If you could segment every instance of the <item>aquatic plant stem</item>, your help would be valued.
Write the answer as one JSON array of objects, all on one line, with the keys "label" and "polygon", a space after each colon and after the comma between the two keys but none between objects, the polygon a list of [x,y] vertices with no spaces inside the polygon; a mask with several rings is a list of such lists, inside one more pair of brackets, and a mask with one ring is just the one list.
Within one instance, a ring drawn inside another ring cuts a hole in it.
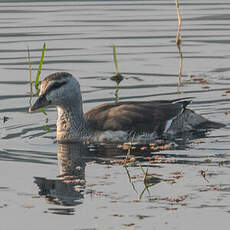
[{"label": "aquatic plant stem", "polygon": [[179,70],[178,79],[178,92],[179,90],[179,89],[181,85],[182,72],[183,58],[181,47],[181,32],[180,34],[182,22],[181,17],[179,5],[179,0],[175,0],[177,12],[178,25],[177,32],[176,41],[176,45],[177,45],[180,58]]},{"label": "aquatic plant stem", "polygon": [[41,72],[42,66],[44,60],[44,56],[46,47],[46,44],[44,43],[42,51],[42,53],[40,61],[39,66],[36,77],[35,82],[35,89],[37,90],[36,94],[38,97],[39,93],[39,87],[38,89],[39,80]]},{"label": "aquatic plant stem", "polygon": [[[44,59],[46,47],[46,46],[45,42],[43,45],[42,54],[40,60],[38,69],[35,81],[35,86],[34,84],[36,91],[36,96],[39,96],[39,86],[38,88],[39,83],[39,79],[41,74],[42,66]],[[29,67],[30,85],[30,100],[29,102],[31,107],[32,104],[33,90],[33,86],[32,69],[30,54],[30,51],[28,46],[28,61]],[[48,124],[48,117],[47,113],[46,113],[44,108],[41,108],[40,110],[46,117],[45,126],[44,124],[44,129],[48,132],[50,132],[50,130],[47,124]]]},{"label": "aquatic plant stem", "polygon": [[114,45],[112,45],[113,49],[113,56],[115,68],[115,74],[116,76],[120,75],[120,73],[118,67],[117,57],[116,50],[116,46]]},{"label": "aquatic plant stem", "polygon": [[113,79],[116,83],[115,98],[115,102],[118,103],[119,99],[119,95],[120,83],[123,79],[123,77],[119,71],[117,59],[116,46],[114,45],[112,45],[113,49],[113,57],[115,68],[115,76],[112,77],[112,81]]},{"label": "aquatic plant stem", "polygon": [[33,85],[32,72],[32,68],[30,54],[29,45],[27,48],[28,53],[28,57],[29,71],[30,85],[30,98],[29,103],[31,107],[32,104],[33,90]]}]

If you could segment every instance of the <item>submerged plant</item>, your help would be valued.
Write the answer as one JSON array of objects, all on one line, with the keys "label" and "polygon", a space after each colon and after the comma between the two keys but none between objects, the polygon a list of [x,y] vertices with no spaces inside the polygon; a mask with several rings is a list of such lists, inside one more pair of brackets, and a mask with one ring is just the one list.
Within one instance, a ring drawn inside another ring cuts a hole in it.
[{"label": "submerged plant", "polygon": [[116,104],[119,100],[119,95],[120,83],[124,78],[120,72],[119,73],[117,58],[116,50],[116,46],[114,45],[112,45],[113,49],[113,57],[115,68],[115,75],[111,77],[111,81],[112,80],[116,82],[115,98],[115,100]]},{"label": "submerged plant", "polygon": [[[44,43],[42,51],[42,53],[39,64],[38,70],[36,75],[36,79],[35,80],[34,85],[36,92],[36,96],[40,95],[39,94],[39,81],[41,73],[42,67],[44,61],[44,57],[46,48],[46,44]],[[30,107],[31,105],[32,98],[34,94],[33,93],[33,84],[32,69],[30,53],[29,46],[28,49],[28,60],[29,68],[30,86]],[[44,127],[45,130],[49,132],[50,132],[50,130],[47,124],[48,124],[48,120],[47,113],[46,113],[44,108],[41,108],[40,110],[46,117],[46,121]]]}]

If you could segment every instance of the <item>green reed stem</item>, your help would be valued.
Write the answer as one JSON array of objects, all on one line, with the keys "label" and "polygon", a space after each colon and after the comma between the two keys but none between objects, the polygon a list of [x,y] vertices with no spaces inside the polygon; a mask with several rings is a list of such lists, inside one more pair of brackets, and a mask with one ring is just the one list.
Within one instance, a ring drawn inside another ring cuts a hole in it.
[{"label": "green reed stem", "polygon": [[115,45],[112,45],[113,49],[113,56],[115,68],[115,74],[111,79],[116,82],[115,98],[115,102],[118,103],[119,99],[119,95],[120,83],[124,78],[119,71],[117,58],[116,47]]},{"label": "green reed stem", "polygon": [[[39,65],[35,81],[35,86],[34,84],[36,91],[36,96],[39,96],[39,87],[38,87],[43,63],[45,54],[46,46],[46,44],[44,43],[42,51],[42,55],[41,56]],[[30,54],[30,51],[28,46],[28,62],[29,66],[30,84],[30,107],[32,103],[33,91],[33,86],[32,69]],[[50,132],[50,129],[47,124],[48,124],[48,117],[46,117],[46,122],[45,121],[44,129],[48,132]],[[46,113],[44,108],[41,108],[40,111],[46,116],[47,116],[47,113]]]},{"label": "green reed stem", "polygon": [[42,51],[42,53],[39,65],[38,71],[36,77],[35,84],[36,94],[38,97],[39,93],[39,87],[38,89],[39,80],[41,72],[42,66],[44,59],[45,52],[46,46],[46,44],[44,43]]},{"label": "green reed stem", "polygon": [[116,47],[115,45],[112,45],[113,49],[113,56],[115,68],[115,73],[116,77],[118,75],[120,75],[119,69],[118,66],[117,58]]}]

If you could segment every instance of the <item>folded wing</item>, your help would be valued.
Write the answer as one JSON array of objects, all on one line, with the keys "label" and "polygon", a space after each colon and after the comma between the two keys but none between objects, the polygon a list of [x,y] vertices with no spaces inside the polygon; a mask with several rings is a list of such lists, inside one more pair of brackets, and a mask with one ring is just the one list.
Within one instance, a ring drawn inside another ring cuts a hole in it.
[{"label": "folded wing", "polygon": [[184,111],[185,108],[188,103],[180,102],[171,103],[171,101],[150,101],[148,102],[129,102],[109,103],[103,104],[94,108],[86,113],[85,117],[89,124],[93,129],[102,131],[109,130],[117,131],[118,130],[130,131],[141,132],[151,132],[155,131],[161,134],[164,130],[168,121],[175,118]]}]

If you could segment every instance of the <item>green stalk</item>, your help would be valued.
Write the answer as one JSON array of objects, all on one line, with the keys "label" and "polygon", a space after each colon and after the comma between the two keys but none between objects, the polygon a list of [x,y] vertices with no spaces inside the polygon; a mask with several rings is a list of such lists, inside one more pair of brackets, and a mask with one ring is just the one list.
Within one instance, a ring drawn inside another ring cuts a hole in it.
[{"label": "green stalk", "polygon": [[115,81],[116,83],[115,98],[115,102],[118,103],[119,99],[119,93],[120,85],[119,85],[120,83],[124,78],[119,71],[118,66],[117,58],[116,47],[115,45],[112,45],[113,49],[113,56],[115,68],[115,74],[112,78],[111,76],[111,80]]},{"label": "green stalk", "polygon": [[43,62],[44,58],[45,51],[46,47],[46,44],[44,43],[42,51],[42,53],[39,65],[38,71],[36,77],[35,84],[35,88],[37,92],[36,93],[37,97],[39,94],[39,87],[38,89],[39,80],[41,72]]},{"label": "green stalk", "polygon": [[112,45],[113,49],[113,56],[115,67],[115,74],[116,76],[120,75],[120,73],[118,67],[117,57],[116,50],[116,46],[114,45]]}]

